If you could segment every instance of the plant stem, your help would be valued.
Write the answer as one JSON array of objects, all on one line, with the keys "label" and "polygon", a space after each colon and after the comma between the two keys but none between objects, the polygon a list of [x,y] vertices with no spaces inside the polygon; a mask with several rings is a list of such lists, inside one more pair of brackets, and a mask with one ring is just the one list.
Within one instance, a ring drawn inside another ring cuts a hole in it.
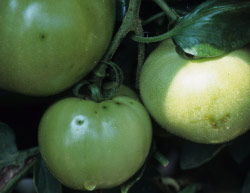
[{"label": "plant stem", "polygon": [[143,27],[144,26],[159,18],[164,16],[167,14],[165,12],[161,12],[159,13],[158,13],[154,15],[146,20],[142,22]]},{"label": "plant stem", "polygon": [[181,191],[180,190],[180,186],[177,181],[173,178],[167,177],[163,178],[161,180],[164,185],[173,187],[176,191],[177,192]]},{"label": "plant stem", "polygon": [[108,61],[112,59],[112,57],[122,41],[126,36],[129,32],[134,31],[136,32],[137,28],[138,27],[140,26],[139,15],[139,11],[141,3],[141,0],[130,0],[130,1],[127,13],[122,24],[117,33],[116,33],[110,46],[109,49],[104,57],[103,61]]},{"label": "plant stem", "polygon": [[40,153],[39,147],[35,147],[31,148],[22,152],[22,154],[26,156],[27,157],[31,157],[39,155]]},{"label": "plant stem", "polygon": [[[128,33],[133,31],[136,35],[141,36],[143,36],[143,31],[139,17],[139,11],[141,3],[141,0],[130,0],[128,10],[121,26],[118,31],[115,35],[110,45],[108,50],[105,55],[103,59],[104,62],[101,62],[99,66],[94,70],[93,79],[93,84],[97,85],[100,90],[101,87],[103,78],[105,77],[106,73],[107,66],[107,62],[111,60],[114,54],[124,38],[125,38]],[[139,43],[138,48],[139,49],[138,54],[138,63],[137,74],[144,60],[144,57],[145,45]]]},{"label": "plant stem", "polygon": [[[145,58],[145,44],[144,44],[140,42],[138,44],[138,54],[137,65],[136,78],[136,82],[135,86],[138,90],[139,86],[139,77],[142,65],[143,65]],[[141,23],[140,24],[135,32],[135,35],[139,36],[143,36],[143,29]]]},{"label": "plant stem", "polygon": [[164,155],[158,151],[156,151],[154,155],[154,157],[158,162],[162,164],[163,167],[165,167],[169,164],[169,160],[167,159],[165,155]]},{"label": "plant stem", "polygon": [[171,22],[172,21],[176,21],[178,18],[178,16],[174,10],[168,6],[168,4],[163,0],[154,0],[154,1],[167,15]]},{"label": "plant stem", "polygon": [[144,43],[149,43],[161,41],[171,37],[174,35],[174,30],[170,30],[172,31],[169,31],[160,35],[152,37],[144,37],[136,35],[135,35],[131,37],[132,39],[133,40],[137,42]]}]

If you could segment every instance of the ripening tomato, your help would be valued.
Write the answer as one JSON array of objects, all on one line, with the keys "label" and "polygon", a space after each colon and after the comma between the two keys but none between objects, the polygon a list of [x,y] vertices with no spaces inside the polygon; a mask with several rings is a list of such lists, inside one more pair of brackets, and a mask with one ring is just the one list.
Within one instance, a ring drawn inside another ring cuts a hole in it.
[{"label": "ripening tomato", "polygon": [[71,1],[67,0],[58,0],[54,1],[48,0],[2,0],[0,3],[0,66],[0,88],[28,95],[46,96],[58,93],[68,88],[78,81],[91,71],[99,61],[106,50],[111,38],[113,30],[115,17],[115,0],[96,0],[92,1],[75,0]]},{"label": "ripening tomato", "polygon": [[232,52],[222,57],[197,59],[195,60],[187,60],[182,58],[176,53],[174,43],[170,40],[166,40],[154,51],[150,55],[147,59],[142,69],[140,77],[140,91],[142,99],[149,112],[158,123],[169,132],[192,141],[202,143],[221,143],[231,140],[247,131],[250,126],[250,52],[249,48],[244,48]]},{"label": "ripening tomato", "polygon": [[150,118],[144,107],[136,100],[130,97],[122,96],[117,96],[111,100],[107,100],[97,103],[91,100],[85,100],[77,98],[69,98],[63,99],[55,103],[46,111],[41,120],[39,127],[39,133],[38,138],[41,154],[52,174],[63,184],[73,189],[84,190],[89,190],[109,188],[119,185],[130,178],[143,164],[149,152],[152,135],[152,128]]}]

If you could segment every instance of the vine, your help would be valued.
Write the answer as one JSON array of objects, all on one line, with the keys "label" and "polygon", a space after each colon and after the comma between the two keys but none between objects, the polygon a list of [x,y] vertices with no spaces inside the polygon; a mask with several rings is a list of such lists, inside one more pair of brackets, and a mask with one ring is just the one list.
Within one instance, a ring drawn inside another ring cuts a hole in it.
[{"label": "vine", "polygon": [[[159,36],[147,38],[148,37],[144,37],[143,26],[146,23],[141,23],[139,11],[140,13],[141,0],[130,0],[128,10],[120,27],[117,32],[114,36],[112,41],[105,55],[102,60],[94,71],[93,70],[92,78],[88,84],[92,94],[92,99],[98,102],[105,99],[110,98],[120,85],[123,79],[119,76],[122,76],[122,72],[118,77],[115,78],[116,80],[115,88],[112,88],[108,94],[105,95],[109,97],[103,96],[102,89],[102,82],[105,77],[108,66],[111,62],[113,56],[123,40],[131,32],[135,33],[133,37],[132,35],[132,39],[138,43],[137,69],[136,72],[136,80],[135,87],[138,88],[139,81],[138,80],[141,68],[144,62],[145,56],[145,43],[160,41],[169,37],[172,35],[172,31],[170,31],[165,34]],[[147,21],[148,22],[162,16],[164,12],[167,15],[170,21],[173,22],[177,20],[178,16],[174,10],[168,6],[168,4],[163,0],[153,0],[163,11],[163,13],[160,13],[153,18]],[[80,85],[76,85],[78,91],[74,93],[77,97],[81,95],[78,93]],[[116,69],[120,68],[116,64],[112,62],[112,68]],[[118,75],[116,72],[116,76]],[[79,83],[83,85],[85,84]]]},{"label": "vine", "polygon": [[[116,34],[115,34],[111,43],[102,61],[93,72],[93,75],[91,81],[90,79],[90,87],[92,87],[91,85],[94,85],[96,93],[97,91],[99,96],[98,101],[101,99],[105,99],[105,98],[101,92],[102,82],[106,75],[106,71],[109,64],[112,63],[112,68],[115,69],[120,68],[117,65],[112,62],[111,62],[112,58],[119,46],[123,40],[128,34],[128,33],[133,32],[138,36],[143,36],[143,30],[140,18],[139,17],[139,12],[141,4],[141,0],[131,0],[129,3],[128,10],[120,27]],[[141,67],[144,61],[145,55],[145,45],[142,43],[138,43],[138,56],[137,77],[138,77],[140,70]],[[123,73],[120,73],[120,77],[116,77],[116,81],[115,88],[110,90],[110,93],[107,93],[108,97],[111,97],[112,95],[120,85],[122,83],[122,79],[121,74]],[[138,84],[138,80],[136,84],[137,86]],[[76,86],[79,87],[79,85]],[[92,99],[95,100],[95,98]]]}]

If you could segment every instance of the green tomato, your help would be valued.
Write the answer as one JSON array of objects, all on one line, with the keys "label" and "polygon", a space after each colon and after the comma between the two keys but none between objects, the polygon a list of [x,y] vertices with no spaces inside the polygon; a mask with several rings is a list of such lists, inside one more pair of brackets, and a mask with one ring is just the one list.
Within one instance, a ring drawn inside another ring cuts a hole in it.
[{"label": "green tomato", "polygon": [[[136,100],[140,100],[139,99],[136,93],[132,89],[127,86],[123,84],[120,85],[120,86],[113,95],[113,97],[118,96],[125,96],[130,97]],[[109,90],[113,87],[115,86],[115,82],[106,82],[108,83],[104,83],[103,88],[105,90]]]},{"label": "green tomato", "polygon": [[104,54],[111,39],[114,25],[115,13],[115,0],[76,0],[72,1],[66,0],[55,1],[47,0],[2,0],[0,3],[0,55],[0,88],[25,94],[30,95],[44,96],[58,93],[68,88],[88,74],[96,65]]},{"label": "green tomato", "polygon": [[143,164],[149,152],[152,135],[152,129],[150,117],[144,107],[136,100],[132,98],[123,96],[119,96],[112,99],[97,103],[93,101],[74,98],[66,98],[54,104],[46,111],[41,120],[39,127],[39,145],[42,156],[52,174],[63,184],[73,189],[84,190],[89,190],[110,188],[119,185],[131,177]]},{"label": "green tomato", "polygon": [[187,60],[182,58],[176,53],[174,44],[171,40],[164,41],[155,51],[153,51],[147,59],[140,75],[140,91],[142,99],[149,112],[158,123],[169,132],[192,141],[200,143],[222,143],[231,140],[247,131],[250,126],[250,50],[246,48],[234,51],[223,57],[211,58],[206,58],[194,60]]}]

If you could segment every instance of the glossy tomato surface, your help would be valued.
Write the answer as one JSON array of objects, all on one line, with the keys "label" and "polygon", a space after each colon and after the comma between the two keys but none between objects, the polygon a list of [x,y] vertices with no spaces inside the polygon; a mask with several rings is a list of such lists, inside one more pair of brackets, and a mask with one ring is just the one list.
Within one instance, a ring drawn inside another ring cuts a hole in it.
[{"label": "glossy tomato surface", "polygon": [[51,106],[45,113],[41,120],[39,128],[39,145],[42,156],[53,175],[63,184],[73,189],[86,190],[109,188],[119,185],[131,177],[143,164],[148,154],[151,145],[152,131],[150,118],[144,107],[135,99],[123,96],[119,96],[112,99],[97,103],[90,100],[86,100],[75,98],[67,98],[60,101]]},{"label": "glossy tomato surface", "polygon": [[250,52],[249,48],[244,48],[234,51],[223,57],[211,58],[206,58],[194,60],[187,60],[180,57],[175,50],[175,46],[170,39],[164,42],[154,51],[150,55],[143,66],[140,78],[140,91],[142,99],[149,112],[160,125],[168,131],[176,135],[195,142],[204,143],[222,143],[231,140],[247,131],[250,126]]},{"label": "glossy tomato surface", "polygon": [[55,94],[68,88],[78,81],[91,71],[101,58],[106,50],[111,38],[113,30],[115,17],[115,0],[74,0],[70,1],[66,0],[57,0],[53,1],[49,0],[2,0],[0,3],[0,66],[0,88],[17,92],[29,95],[37,95],[39,96]]},{"label": "glossy tomato surface", "polygon": [[[138,96],[134,90],[133,90],[129,87],[123,84],[121,84],[113,94],[113,97],[120,96],[125,96],[130,97],[136,100],[139,100]],[[115,86],[115,82],[107,82],[102,86],[104,91],[106,91],[110,90]]]}]

